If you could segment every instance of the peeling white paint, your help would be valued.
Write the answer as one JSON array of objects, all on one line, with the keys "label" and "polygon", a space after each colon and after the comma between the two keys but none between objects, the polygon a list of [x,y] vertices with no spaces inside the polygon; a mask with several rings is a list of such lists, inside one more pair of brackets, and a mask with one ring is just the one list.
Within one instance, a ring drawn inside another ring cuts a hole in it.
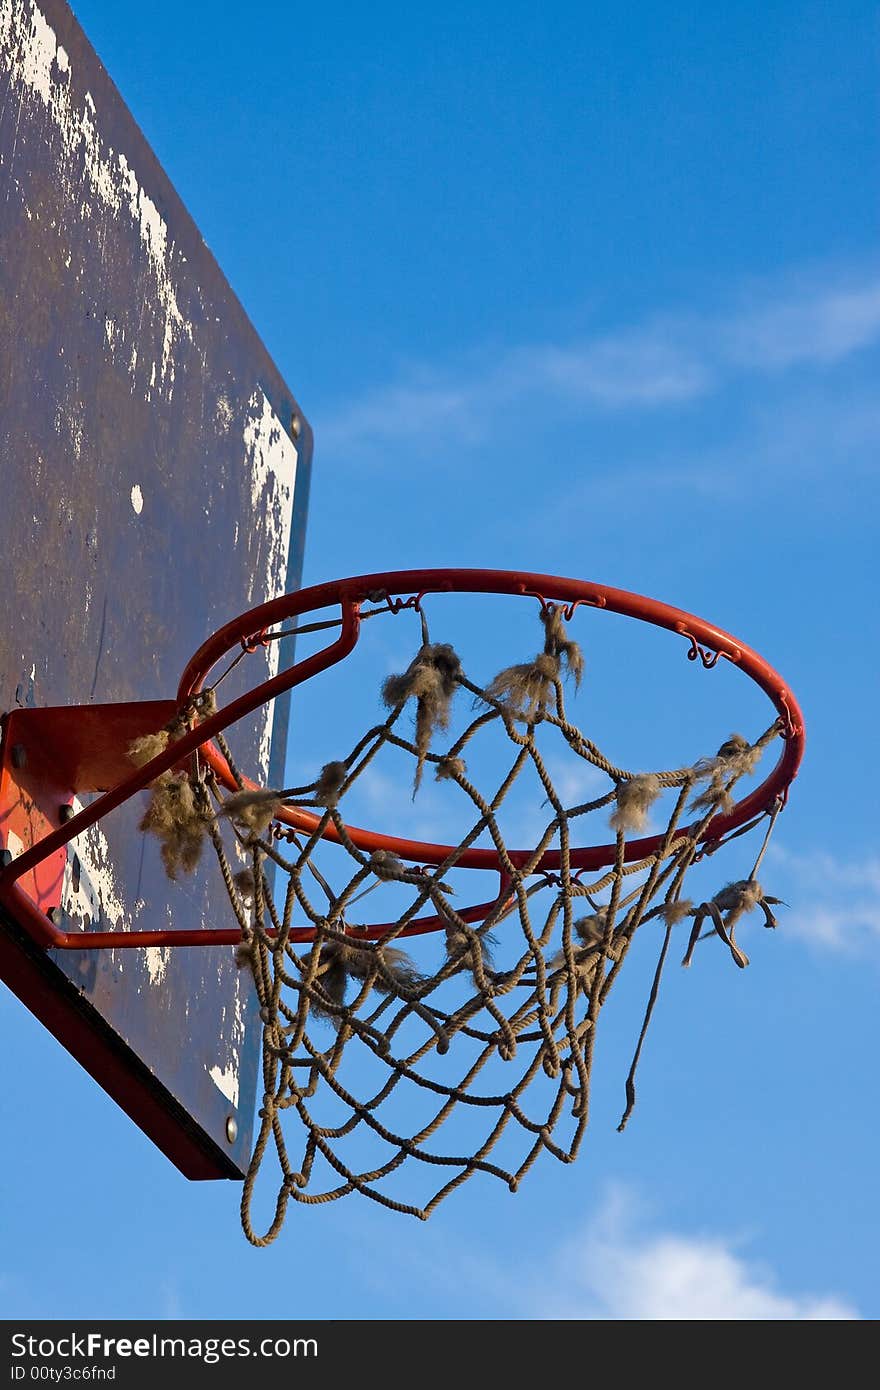
[{"label": "peeling white paint", "polygon": [[[128,216],[143,253],[139,274],[151,282],[143,287],[145,300],[151,303],[158,321],[158,360],[152,361],[151,386],[170,396],[173,390],[176,348],[183,337],[192,342],[193,330],[179,309],[174,272],[174,244],[169,238],[167,225],[123,152],[115,152],[99,134],[95,101],[88,91],[81,106],[72,93],[70,57],[34,0],[0,0],[0,64],[11,69],[20,100],[35,99],[42,102],[60,134],[72,172],[82,162],[83,177],[71,175],[71,207],[79,216],[90,217],[96,210],[117,220]],[[106,328],[109,351],[117,351],[116,335]],[[137,358],[133,355],[127,364],[134,374]]]},{"label": "peeling white paint", "polygon": [[9,851],[13,858],[19,857],[24,849],[23,843],[17,835],[11,830],[7,830],[5,836],[5,848]]},{"label": "peeling white paint", "polygon": [[239,1078],[237,1065],[231,1065],[224,1070],[216,1065],[208,1069],[208,1074],[221,1092],[230,1102],[234,1106],[238,1106],[239,1094]]},{"label": "peeling white paint", "polygon": [[205,1064],[206,1070],[214,1083],[231,1104],[238,1107],[240,1088],[239,1080],[243,1046],[246,1035],[246,1021],[253,983],[252,977],[248,971],[235,969],[231,975],[224,973],[223,979],[228,988],[221,1012],[222,1023],[218,1031],[219,1055],[212,1066]]},{"label": "peeling white paint", "polygon": [[79,460],[82,453],[84,434],[84,420],[85,406],[83,401],[72,398],[57,407],[54,417],[54,427],[59,439],[66,440],[74,459]]},{"label": "peeling white paint", "polygon": [[[260,772],[260,778],[264,783],[268,780],[271,756],[272,738],[274,723],[274,701],[270,701],[261,707],[259,712],[258,745],[257,759]],[[276,671],[271,672],[272,676],[277,672],[277,658],[275,664]],[[277,642],[273,645],[277,650]]]},{"label": "peeling white paint", "polygon": [[295,444],[282,425],[261,388],[256,387],[248,403],[249,416],[243,430],[245,465],[250,471],[250,495],[252,515],[257,526],[263,531],[268,549],[264,568],[268,592],[257,597],[252,584],[249,597],[256,601],[277,596],[285,580],[291,531],[294,490],[298,455]]},{"label": "peeling white paint", "polygon": [[246,972],[237,971],[237,990],[234,1001],[234,1022],[232,1034],[233,1043],[240,1043],[245,1038],[245,1020],[244,1007],[245,989],[249,990],[250,982]]},{"label": "peeling white paint", "polygon": [[[34,5],[27,30],[28,38],[22,49],[21,76],[23,82],[45,102],[49,102],[52,90],[51,68],[56,56],[57,46],[55,33],[42,13]],[[14,28],[16,21],[15,7],[4,5],[12,11],[8,27]]]},{"label": "peeling white paint", "polygon": [[[126,921],[124,894],[119,884],[116,869],[107,840],[99,824],[90,827],[70,842],[62,885],[61,906],[74,924],[84,930],[100,923],[104,930],[122,930]],[[74,797],[73,804],[75,813],[82,809],[82,802]]]},{"label": "peeling white paint", "polygon": [[215,417],[219,432],[223,434],[228,432],[232,424],[234,417],[234,413],[231,405],[226,395],[220,394],[217,401]]},{"label": "peeling white paint", "polygon": [[[250,604],[259,604],[284,592],[291,535],[296,471],[298,456],[295,444],[283,427],[262,389],[257,387],[249,400],[249,417],[244,428],[245,465],[250,471],[251,515],[262,536],[265,548],[262,574],[253,573],[248,596]],[[262,707],[258,759],[261,774],[264,779],[268,776],[274,716],[274,701]],[[266,651],[268,677],[273,677],[278,671],[279,652],[277,643],[270,643]],[[259,579],[264,583],[264,592],[256,592]]]},{"label": "peeling white paint", "polygon": [[132,507],[136,515],[140,515],[143,509],[144,502],[142,490],[138,484],[134,484],[131,489],[130,498]]},{"label": "peeling white paint", "polygon": [[171,952],[171,947],[147,947],[144,952],[147,971],[152,986],[156,987],[161,984],[164,979],[169,963]]}]

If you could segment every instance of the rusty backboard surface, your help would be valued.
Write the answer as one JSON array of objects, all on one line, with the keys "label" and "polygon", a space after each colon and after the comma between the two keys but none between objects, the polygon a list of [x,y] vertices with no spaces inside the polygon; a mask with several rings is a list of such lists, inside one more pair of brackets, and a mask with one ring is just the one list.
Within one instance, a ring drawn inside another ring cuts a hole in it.
[{"label": "rusty backboard surface", "polygon": [[[0,552],[4,590],[0,630],[0,709],[171,698],[186,660],[211,631],[234,615],[300,583],[312,439],[300,410],[68,7],[59,0],[0,0]],[[0,924],[0,975],[190,1177],[237,1176],[246,1163],[251,1143],[259,1030],[250,993],[227,948],[43,954],[6,921]],[[59,907],[81,929],[214,925],[223,899],[206,875],[176,884],[166,881],[154,848],[136,828],[142,804],[122,809],[75,841],[64,868]],[[281,780],[288,710],[281,701],[250,728],[235,730],[237,751],[256,776]],[[289,655],[275,645],[251,658],[249,676],[260,679]],[[1,847],[17,852],[16,832],[0,825]]]}]

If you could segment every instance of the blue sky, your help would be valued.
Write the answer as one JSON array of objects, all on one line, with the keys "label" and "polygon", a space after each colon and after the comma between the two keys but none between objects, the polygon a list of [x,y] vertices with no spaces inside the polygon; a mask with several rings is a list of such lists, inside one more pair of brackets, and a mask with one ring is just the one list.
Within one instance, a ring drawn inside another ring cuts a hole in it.
[{"label": "blue sky", "polygon": [[[877,1318],[877,1140],[873,1021],[880,963],[880,861],[876,849],[876,535],[880,326],[876,8],[867,4],[591,5],[450,4],[428,14],[413,6],[264,4],[255,20],[244,7],[158,1],[148,8],[81,0],[74,9],[314,426],[317,437],[305,582],[415,564],[508,567],[577,575],[660,597],[718,623],[756,647],[792,683],[807,716],[808,756],[765,863],[765,887],[787,901],[776,934],[748,929],[749,971],[707,954],[691,972],[670,971],[641,1072],[638,1108],[624,1136],[616,1134],[630,1047],[651,972],[648,956],[634,963],[632,992],[609,1023],[589,1138],[575,1167],[536,1168],[516,1198],[475,1180],[423,1226],[354,1200],[293,1212],[283,1237],[265,1253],[248,1248],[238,1230],[235,1187],[185,1184],[7,994],[0,1004],[0,1031],[15,1062],[3,1086],[4,1129],[17,1157],[3,1205],[0,1299],[7,1316],[564,1318]],[[614,753],[672,765],[663,741],[680,738],[654,679],[587,666]],[[741,695],[749,724],[754,697],[684,664],[701,734],[727,736]],[[293,721],[291,762],[331,746],[345,688]],[[730,847],[715,886],[744,874],[751,849]],[[376,813],[391,822],[400,804],[390,793]],[[410,659],[405,637],[387,659]]]}]

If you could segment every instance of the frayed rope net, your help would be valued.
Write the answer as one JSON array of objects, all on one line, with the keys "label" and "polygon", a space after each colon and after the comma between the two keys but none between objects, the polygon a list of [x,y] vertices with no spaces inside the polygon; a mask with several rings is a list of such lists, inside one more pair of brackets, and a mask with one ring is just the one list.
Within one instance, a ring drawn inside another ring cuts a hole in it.
[{"label": "frayed rope net", "polygon": [[[216,739],[240,789],[229,795],[205,769],[165,774],[154,785],[141,828],[158,836],[169,875],[193,870],[205,841],[212,843],[241,936],[236,959],[252,975],[263,1025],[261,1122],[241,1199],[243,1231],[254,1245],[267,1245],[279,1234],[289,1202],[320,1204],[357,1192],[399,1212],[426,1219],[443,1199],[479,1172],[515,1189],[542,1153],[569,1164],[577,1155],[588,1121],[591,1073],[599,1017],[639,927],[658,918],[663,940],[626,1088],[622,1130],[635,1102],[634,1077],[675,927],[689,931],[683,963],[688,966],[705,929],[719,938],[738,967],[749,964],[735,936],[742,915],[758,908],[772,927],[775,898],[765,896],[756,876],[779,806],[768,809],[769,827],[753,870],[699,905],[683,896],[684,882],[710,820],[733,806],[733,789],[781,729],[777,722],[753,742],[734,734],[713,755],[678,769],[647,773],[617,768],[566,714],[565,683],[580,683],[584,658],[565,630],[561,608],[542,601],[543,648],[532,661],[505,669],[484,687],[468,677],[452,646],[431,643],[422,617],[422,645],[407,670],[384,681],[387,718],[367,731],[345,758],[325,764],[314,783],[281,790],[248,788],[223,737]],[[383,849],[366,854],[353,842],[341,810],[352,787],[387,746],[412,757],[416,791],[426,771],[457,785],[473,810],[467,834],[436,867],[411,866]],[[547,821],[529,853],[510,855],[499,822],[499,811],[527,769],[542,788]],[[502,891],[475,916],[458,908],[451,878],[464,854],[483,836],[496,852]],[[545,750],[555,742],[608,778],[608,789],[590,801],[565,806],[548,770]],[[571,864],[573,836],[590,817],[609,823],[614,835],[614,863],[589,880]],[[492,729],[507,741],[506,770],[492,792],[482,792],[467,776],[470,747]],[[207,690],[178,715],[177,723],[130,746],[131,760],[143,764],[215,703]],[[253,1227],[251,1209],[258,1173],[274,1147],[281,1176],[272,1217],[262,1234]],[[673,803],[653,854],[627,863],[625,850],[667,789]],[[392,919],[377,931],[358,921],[358,902],[369,890],[393,887],[401,896]],[[465,730],[446,747],[437,747],[449,724],[452,701],[470,696],[474,710]],[[312,833],[293,831],[273,819],[283,805],[312,809],[319,818]],[[329,832],[347,866],[333,887],[315,859]],[[428,913],[432,932],[412,937],[411,955],[400,944]],[[413,736],[401,731],[409,710],[415,711]],[[559,857],[551,873],[541,863],[551,850]],[[287,880],[283,894],[272,884],[279,871]],[[698,817],[682,834],[685,815]]]}]

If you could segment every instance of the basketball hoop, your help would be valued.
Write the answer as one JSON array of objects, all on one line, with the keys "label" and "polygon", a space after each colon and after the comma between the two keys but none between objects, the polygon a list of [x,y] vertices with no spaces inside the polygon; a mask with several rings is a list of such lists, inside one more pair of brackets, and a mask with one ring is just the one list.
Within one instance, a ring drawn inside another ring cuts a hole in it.
[{"label": "basketball hoop", "polygon": [[[42,948],[233,947],[253,977],[263,1021],[263,1094],[260,1131],[244,1190],[242,1217],[247,1238],[261,1246],[279,1234],[289,1200],[316,1204],[357,1191],[393,1209],[425,1218],[446,1195],[479,1171],[514,1190],[541,1152],[573,1161],[587,1125],[591,1070],[599,1015],[639,928],[653,920],[662,935],[658,967],[628,1083],[624,1125],[634,1103],[634,1074],[673,934],[686,932],[685,964],[708,927],[740,968],[749,963],[734,933],[742,916],[757,909],[772,927],[774,898],[765,895],[756,877],[770,833],[799,767],[804,745],[803,718],[788,686],[758,654],[720,629],[669,605],[584,581],[505,571],[431,570],[371,575],[322,585],[266,603],[223,627],[189,660],[174,702],[12,713],[4,736],[0,810],[22,792],[15,753],[35,737],[64,751],[65,767],[83,789],[110,789],[59,826],[44,807],[44,832],[0,871],[0,900]],[[773,720],[750,739],[736,734],[681,768],[628,770],[609,759],[569,717],[566,689],[581,679],[580,649],[569,629],[581,609],[605,610],[662,628],[685,641],[687,658],[710,670],[722,659],[747,674],[771,699]],[[73,932],[47,914],[44,867],[77,835],[144,788],[152,789],[142,828],[157,835],[171,876],[192,871],[205,842],[216,854],[235,925],[198,931]],[[356,648],[364,620],[408,611],[419,616],[422,638],[406,670],[383,684],[387,714],[298,787],[260,787],[239,768],[223,731],[267,702],[343,660]],[[412,762],[415,788],[429,775],[456,788],[466,817],[456,843],[429,842],[350,824],[343,811],[359,780],[389,749]],[[537,655],[481,680],[464,668],[452,646],[431,640],[435,595],[505,595],[532,603],[542,641]],[[218,709],[218,690],[227,672],[260,646],[323,628],[339,630],[328,645]],[[705,903],[684,897],[687,873],[698,860],[758,826],[766,832],[754,863]],[[500,818],[513,789],[529,776],[547,810],[542,831],[526,848],[509,846]],[[568,806],[555,785],[543,752],[550,743],[607,783],[599,796]],[[274,1214],[262,1236],[252,1226],[250,1209],[257,1172],[273,1142],[282,1174]],[[507,759],[501,779],[486,791],[470,779],[472,750],[491,737]],[[764,781],[737,801],[734,790],[778,737],[782,753]],[[460,871],[495,874],[494,890],[459,903]],[[295,1110],[303,1142],[298,1163],[289,1154],[285,1111]],[[409,1171],[441,1176],[427,1197],[416,1196]],[[455,701],[471,709],[458,733],[443,740]],[[376,889],[394,910],[371,914],[356,904]],[[318,861],[329,845],[339,850],[333,884]],[[411,959],[399,943],[427,937]],[[39,813],[40,792],[31,775],[27,794]],[[452,1135],[447,1150],[434,1142],[441,1125]],[[661,821],[660,831],[643,835],[649,813]],[[284,893],[273,890],[272,874],[287,880]],[[330,607],[329,620],[307,620]]]}]

